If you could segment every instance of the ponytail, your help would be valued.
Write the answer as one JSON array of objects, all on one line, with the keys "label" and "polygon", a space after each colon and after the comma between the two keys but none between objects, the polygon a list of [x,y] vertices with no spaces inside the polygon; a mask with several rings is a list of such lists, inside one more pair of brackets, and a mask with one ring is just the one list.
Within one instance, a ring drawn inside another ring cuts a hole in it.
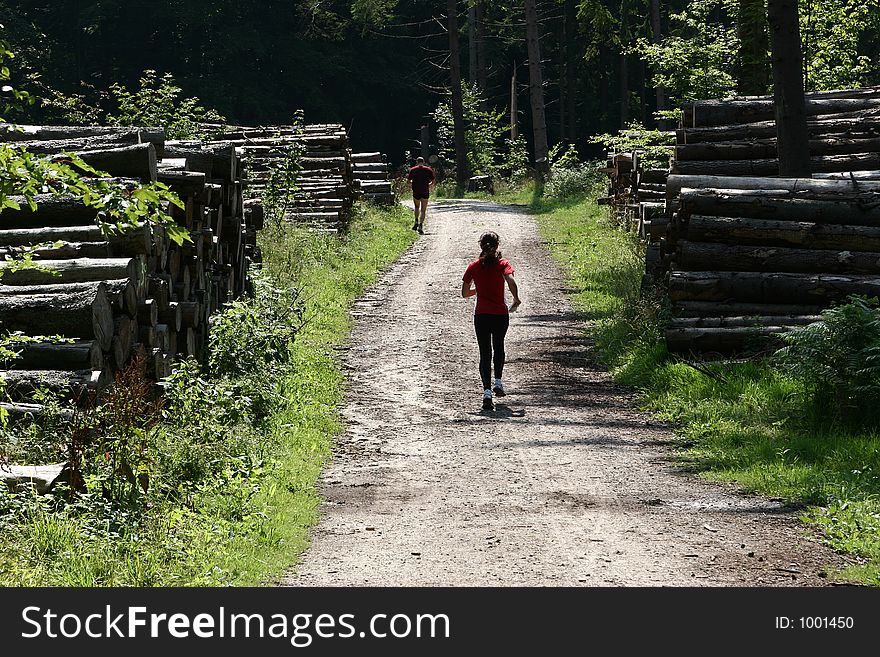
[{"label": "ponytail", "polygon": [[481,249],[481,253],[479,257],[479,261],[483,267],[488,267],[493,265],[501,259],[502,255],[498,249],[499,241],[499,236],[495,233],[490,231],[483,234],[480,238],[479,242]]}]

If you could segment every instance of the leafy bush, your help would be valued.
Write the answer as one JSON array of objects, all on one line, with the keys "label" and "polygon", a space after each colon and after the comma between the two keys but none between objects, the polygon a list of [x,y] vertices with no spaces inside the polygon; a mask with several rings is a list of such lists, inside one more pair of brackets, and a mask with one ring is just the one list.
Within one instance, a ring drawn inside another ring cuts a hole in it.
[{"label": "leafy bush", "polygon": [[649,129],[637,122],[630,122],[626,129],[614,134],[605,133],[591,137],[589,142],[603,145],[607,150],[617,152],[626,152],[639,151],[642,168],[665,168],[669,166],[670,157],[672,152],[671,148],[675,143],[675,136],[659,130]]},{"label": "leafy bush", "polygon": [[255,374],[289,362],[293,341],[303,322],[304,305],[292,288],[277,287],[273,279],[259,270],[253,270],[251,274],[255,290],[254,298],[236,300],[212,319],[210,342],[210,371],[214,376]]},{"label": "leafy bush", "polygon": [[[504,123],[505,112],[485,109],[487,101],[475,87],[469,87],[466,83],[462,83],[464,121],[465,125],[465,146],[471,175],[483,175],[496,176],[501,166],[501,152],[499,147],[501,139],[510,127]],[[454,161],[455,154],[453,118],[450,99],[440,104],[432,115],[437,124],[437,134],[442,156],[448,161]]]},{"label": "leafy bush", "polygon": [[111,93],[119,108],[117,114],[108,114],[107,118],[113,125],[152,126],[164,126],[167,139],[185,139],[199,136],[205,132],[204,123],[225,123],[226,119],[213,109],[207,109],[200,105],[197,97],[181,98],[182,89],[175,84],[172,74],[167,73],[158,79],[156,71],[145,70],[140,80],[140,89],[131,92],[117,82],[110,86]]},{"label": "leafy bush", "polygon": [[583,198],[594,191],[601,178],[596,166],[581,162],[576,149],[573,145],[557,144],[549,150],[550,172],[544,190],[545,196],[558,200]]},{"label": "leafy bush", "polygon": [[801,382],[805,393],[819,417],[848,424],[856,424],[880,419],[880,311],[877,307],[877,300],[852,295],[846,303],[822,312],[820,321],[786,332],[781,336],[786,346],[776,352],[776,358],[783,367]]}]

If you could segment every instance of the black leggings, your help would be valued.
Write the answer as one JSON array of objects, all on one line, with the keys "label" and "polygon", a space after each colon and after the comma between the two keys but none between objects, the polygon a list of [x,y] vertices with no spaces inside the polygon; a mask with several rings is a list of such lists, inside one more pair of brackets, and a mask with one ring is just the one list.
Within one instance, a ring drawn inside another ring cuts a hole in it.
[{"label": "black leggings", "polygon": [[474,314],[474,323],[480,355],[479,369],[484,389],[491,389],[491,370],[493,351],[494,346],[494,369],[496,378],[501,379],[505,360],[504,339],[509,326],[509,314]]}]

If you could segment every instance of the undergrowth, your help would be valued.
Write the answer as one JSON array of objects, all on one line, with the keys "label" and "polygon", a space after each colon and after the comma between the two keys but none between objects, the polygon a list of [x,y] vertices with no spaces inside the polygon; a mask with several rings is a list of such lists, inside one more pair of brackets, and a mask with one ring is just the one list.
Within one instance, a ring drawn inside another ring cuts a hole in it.
[{"label": "undergrowth", "polygon": [[304,547],[319,504],[315,483],[341,425],[337,411],[343,379],[335,349],[348,338],[350,303],[415,239],[403,208],[358,208],[346,236],[324,235],[286,224],[271,224],[259,236],[265,259],[264,272],[255,274],[255,298],[236,302],[213,319],[210,343],[210,368],[185,360],[168,381],[161,405],[141,383],[140,375],[132,369],[97,410],[68,417],[47,398],[45,414],[21,427],[2,427],[2,450],[13,462],[40,463],[68,460],[74,451],[84,479],[57,486],[52,494],[38,496],[29,489],[0,492],[0,585],[123,586],[250,585],[271,581],[291,566]]},{"label": "undergrowth", "polygon": [[836,549],[852,555],[853,564],[838,577],[880,586],[880,441],[876,421],[876,373],[866,371],[876,366],[875,354],[880,353],[880,323],[865,301],[856,301],[825,317],[826,323],[789,335],[787,352],[747,362],[701,364],[668,354],[661,334],[669,313],[660,296],[640,292],[644,263],[639,241],[607,222],[603,209],[588,197],[571,204],[548,202],[533,204],[543,237],[567,274],[571,299],[589,322],[598,357],[618,381],[640,389],[645,408],[675,425],[683,463],[708,479],[735,481],[746,491],[781,498],[802,509],[802,519]]}]

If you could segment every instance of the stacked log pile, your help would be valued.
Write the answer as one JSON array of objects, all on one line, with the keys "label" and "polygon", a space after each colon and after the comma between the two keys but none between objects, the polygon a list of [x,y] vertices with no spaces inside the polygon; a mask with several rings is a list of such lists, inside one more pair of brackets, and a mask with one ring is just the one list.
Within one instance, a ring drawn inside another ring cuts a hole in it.
[{"label": "stacked log pile", "polygon": [[343,126],[335,124],[315,124],[302,126],[275,126],[253,127],[229,126],[215,132],[211,138],[218,145],[231,146],[242,159],[244,166],[243,183],[245,196],[252,199],[262,199],[272,181],[273,173],[284,167],[292,155],[296,154],[301,169],[296,182],[296,190],[283,217],[288,221],[308,224],[322,229],[339,230],[346,225],[355,194],[352,161],[347,134]]},{"label": "stacked log pile", "polygon": [[644,156],[641,150],[623,153],[613,152],[608,153],[605,172],[610,176],[607,196],[598,200],[600,204],[610,206],[611,220],[617,225],[631,231],[636,231],[644,239],[651,241],[650,227],[653,221],[662,215],[666,193],[666,179],[668,175],[668,168],[647,167],[643,165]]},{"label": "stacked log pile", "polygon": [[880,244],[873,239],[876,222],[873,209],[880,197],[880,87],[807,94],[807,107],[813,177],[809,179],[777,179],[776,129],[772,97],[748,97],[685,103],[668,184],[659,242],[648,252],[647,279],[665,284],[673,307],[674,320],[666,335],[669,350],[726,353],[767,347],[771,336],[815,320],[821,310],[851,294],[880,294]]},{"label": "stacked log pile", "polygon": [[389,169],[385,155],[378,152],[371,152],[367,153],[351,153],[353,178],[357,197],[372,202],[386,204],[395,204],[396,196],[393,190]]},{"label": "stacked log pile", "polygon": [[87,162],[124,182],[160,181],[168,185],[183,201],[185,208],[170,207],[171,216],[189,231],[192,241],[177,246],[162,227],[148,225],[106,237],[95,223],[96,212],[71,198],[39,195],[33,213],[23,201],[21,211],[5,210],[0,217],[0,256],[11,256],[37,244],[36,259],[48,269],[7,270],[0,280],[0,331],[19,331],[25,336],[59,336],[63,341],[22,342],[19,357],[4,363],[0,376],[6,381],[10,412],[35,412],[26,402],[38,387],[48,387],[68,399],[85,401],[92,392],[100,395],[137,353],[147,358],[150,373],[158,380],[168,376],[176,357],[205,357],[209,316],[221,306],[248,291],[248,265],[261,261],[255,233],[262,225],[262,206],[243,203],[240,159],[231,148],[169,148],[160,129],[25,127],[23,133],[4,128],[0,139],[15,140],[29,150],[50,157],[63,151],[75,151]]},{"label": "stacked log pile", "polygon": [[670,192],[675,195],[673,216],[666,245],[669,263],[668,290],[675,317],[665,335],[671,351],[708,351],[726,353],[760,346],[754,338],[771,336],[816,320],[820,311],[852,294],[879,295],[880,287],[880,180],[749,178],[692,176],[669,176]]},{"label": "stacked log pile", "polygon": [[[684,105],[681,126],[677,131],[673,173],[686,175],[769,176],[779,175],[776,148],[776,130],[772,97],[766,96],[692,102]],[[816,174],[857,171],[880,171],[880,87],[807,94],[806,101],[812,170]]]}]

